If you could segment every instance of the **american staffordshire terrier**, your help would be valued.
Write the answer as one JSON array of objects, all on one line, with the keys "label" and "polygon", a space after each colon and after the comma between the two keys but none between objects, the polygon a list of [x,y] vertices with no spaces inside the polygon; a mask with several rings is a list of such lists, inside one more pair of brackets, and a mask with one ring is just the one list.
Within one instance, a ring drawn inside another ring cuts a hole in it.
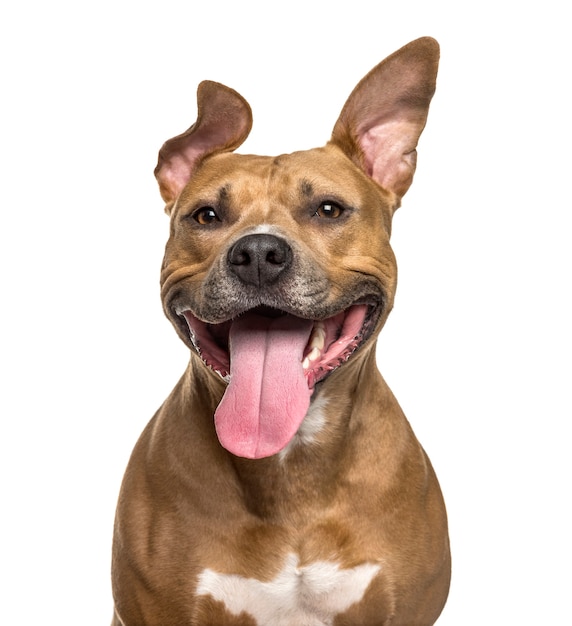
[{"label": "american staffordshire terrier", "polygon": [[376,365],[376,338],[392,307],[396,286],[396,262],[389,242],[392,217],[414,177],[417,141],[424,127],[436,80],[440,47],[432,38],[423,38],[410,43],[383,61],[361,80],[348,99],[325,147],[275,157],[239,155],[233,152],[246,138],[253,122],[249,105],[238,93],[216,82],[202,82],[198,89],[198,119],[189,130],[163,144],[155,173],[171,224],[161,275],[163,309],[191,353],[187,370],[138,440],[124,477],[116,517],[113,552],[114,626],[429,626],[437,620],[447,598],[450,576],[450,557],[445,506],[432,466]]}]

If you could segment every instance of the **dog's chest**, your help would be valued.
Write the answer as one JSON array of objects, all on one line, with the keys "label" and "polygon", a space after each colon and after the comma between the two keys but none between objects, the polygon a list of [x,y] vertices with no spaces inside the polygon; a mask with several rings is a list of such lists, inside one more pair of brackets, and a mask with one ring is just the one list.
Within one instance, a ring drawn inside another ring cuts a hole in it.
[{"label": "dog's chest", "polygon": [[266,581],[230,574],[224,574],[208,569],[203,570],[199,577],[196,594],[200,596],[209,596],[225,605],[226,610],[235,615],[245,613],[252,617],[258,626],[287,626],[294,624],[301,626],[330,626],[337,615],[342,614],[362,599],[367,589],[380,569],[380,564],[366,563],[347,569],[332,561],[317,561],[300,567],[296,554],[289,554],[280,571],[273,579]]}]

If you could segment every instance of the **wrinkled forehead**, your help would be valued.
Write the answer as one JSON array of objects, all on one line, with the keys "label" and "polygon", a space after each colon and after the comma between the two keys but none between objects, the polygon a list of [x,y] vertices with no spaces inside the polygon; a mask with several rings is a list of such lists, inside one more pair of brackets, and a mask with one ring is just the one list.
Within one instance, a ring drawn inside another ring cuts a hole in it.
[{"label": "wrinkled forehead", "polygon": [[385,199],[389,206],[393,195],[377,186],[338,149],[334,145],[272,157],[228,153],[218,154],[204,160],[181,195],[180,202],[196,201],[223,204],[231,200],[249,203],[262,198],[271,198],[276,202],[287,205],[326,200],[338,201],[351,206],[358,206],[376,196],[376,204]]}]

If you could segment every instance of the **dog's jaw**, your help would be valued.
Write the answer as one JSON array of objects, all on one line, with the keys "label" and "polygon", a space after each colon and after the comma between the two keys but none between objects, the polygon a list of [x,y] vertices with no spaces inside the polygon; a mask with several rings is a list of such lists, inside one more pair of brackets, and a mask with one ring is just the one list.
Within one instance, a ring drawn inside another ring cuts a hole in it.
[{"label": "dog's jaw", "polygon": [[192,343],[205,364],[227,381],[227,386],[214,415],[215,427],[219,441],[224,448],[236,456],[258,459],[278,454],[290,444],[298,432],[308,412],[315,386],[351,357],[372,334],[378,309],[363,303],[357,303],[327,319],[314,321],[263,307],[257,307],[224,324],[209,325],[199,320],[188,310],[182,313],[187,323]]},{"label": "dog's jaw", "polygon": [[[380,306],[361,303],[353,305],[326,319],[314,320],[309,339],[302,355],[302,366],[309,390],[313,390],[316,385],[344,363],[370,338],[380,314]],[[205,364],[227,382],[230,378],[229,332],[234,320],[230,320],[217,324],[211,324],[201,321],[188,309],[179,314],[186,320],[190,340],[194,348]],[[258,308],[243,313],[242,316],[265,314],[269,316],[294,316],[275,309]],[[307,321],[299,318],[301,323]]]}]

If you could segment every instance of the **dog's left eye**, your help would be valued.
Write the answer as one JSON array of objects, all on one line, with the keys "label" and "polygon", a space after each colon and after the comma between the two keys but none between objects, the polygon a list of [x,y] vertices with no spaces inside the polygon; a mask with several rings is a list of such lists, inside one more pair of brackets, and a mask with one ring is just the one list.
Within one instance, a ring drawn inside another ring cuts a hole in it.
[{"label": "dog's left eye", "polygon": [[322,218],[336,219],[340,217],[343,213],[344,209],[337,204],[332,202],[323,202],[318,208],[315,215]]},{"label": "dog's left eye", "polygon": [[206,206],[208,207],[202,207],[195,211],[192,216],[195,221],[202,225],[209,225],[215,222],[220,221],[216,212],[212,207]]}]

